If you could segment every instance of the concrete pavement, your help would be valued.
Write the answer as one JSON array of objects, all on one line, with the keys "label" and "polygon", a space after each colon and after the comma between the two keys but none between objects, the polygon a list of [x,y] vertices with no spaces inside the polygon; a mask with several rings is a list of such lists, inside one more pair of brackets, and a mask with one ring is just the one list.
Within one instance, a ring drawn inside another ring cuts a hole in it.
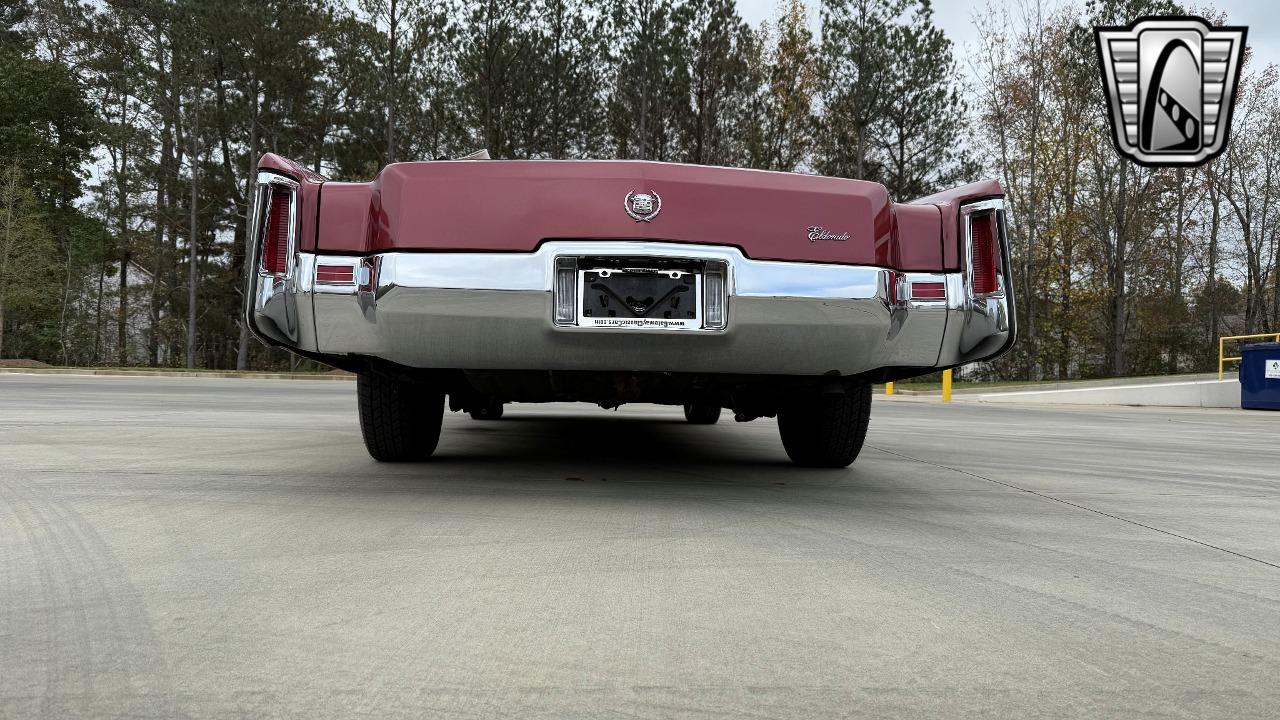
[{"label": "concrete pavement", "polygon": [[1280,414],[1204,409],[1059,408],[876,398],[867,448],[849,471],[807,471],[787,465],[772,421],[688,427],[673,409],[638,406],[610,412],[587,406],[510,406],[506,419],[486,423],[448,414],[438,457],[427,464],[379,466],[364,453],[355,416],[354,384],[255,380],[0,375],[0,718],[157,717],[299,718],[1086,717],[1272,718],[1280,706]]}]

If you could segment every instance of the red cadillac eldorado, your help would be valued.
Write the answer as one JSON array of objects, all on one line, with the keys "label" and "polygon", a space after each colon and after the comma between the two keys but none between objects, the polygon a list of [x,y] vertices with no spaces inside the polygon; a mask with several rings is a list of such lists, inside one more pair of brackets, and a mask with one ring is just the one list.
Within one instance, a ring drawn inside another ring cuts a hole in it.
[{"label": "red cadillac eldorado", "polygon": [[445,403],[478,419],[498,418],[508,402],[585,401],[612,408],[629,401],[681,405],[690,423],[714,423],[725,407],[740,421],[776,416],[783,448],[795,464],[844,468],[856,458],[866,435],[873,383],[898,380],[999,356],[1015,342],[1014,311],[1002,188],[996,181],[975,183],[907,203],[895,203],[877,183],[800,174],[637,161],[440,161],[391,164],[370,183],[332,182],[279,155],[267,154],[259,163],[246,297],[247,325],[262,341],[358,374],[358,407],[364,443],[378,461],[425,460],[437,447]]}]

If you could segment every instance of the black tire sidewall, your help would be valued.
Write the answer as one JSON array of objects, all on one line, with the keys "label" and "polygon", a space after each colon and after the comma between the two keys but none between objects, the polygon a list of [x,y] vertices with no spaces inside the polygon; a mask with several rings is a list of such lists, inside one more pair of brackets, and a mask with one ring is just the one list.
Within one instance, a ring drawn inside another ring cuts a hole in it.
[{"label": "black tire sidewall", "polygon": [[865,383],[852,386],[839,393],[811,393],[800,395],[779,410],[778,417],[779,431],[784,447],[791,460],[798,465],[809,467],[845,468],[856,459],[864,443],[868,426],[871,401],[871,386]]},{"label": "black tire sidewall", "polygon": [[715,424],[721,415],[722,409],[718,406],[706,404],[692,403],[688,403],[683,406],[686,421],[692,424]]},{"label": "black tire sidewall", "polygon": [[358,406],[362,435],[367,450],[374,459],[385,462],[415,461],[428,459],[434,452],[439,442],[444,404],[444,390],[434,383],[409,381],[378,372],[364,372],[357,375]]}]

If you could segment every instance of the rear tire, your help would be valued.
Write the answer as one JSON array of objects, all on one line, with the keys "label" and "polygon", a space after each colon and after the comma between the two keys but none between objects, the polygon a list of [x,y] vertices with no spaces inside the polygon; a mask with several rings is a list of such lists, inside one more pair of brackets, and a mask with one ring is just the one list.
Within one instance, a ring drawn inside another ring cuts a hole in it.
[{"label": "rear tire", "polygon": [[377,372],[362,372],[357,375],[357,388],[359,412],[362,435],[367,450],[374,459],[383,462],[419,461],[429,458],[437,447],[440,435],[444,401],[444,390],[433,383],[407,381]]},{"label": "rear tire", "polygon": [[840,468],[850,465],[857,457],[863,445],[868,427],[871,402],[871,386],[866,383],[850,387],[844,394],[806,394],[795,399],[778,412],[778,424],[783,446],[793,463],[807,467]]},{"label": "rear tire", "polygon": [[486,400],[483,404],[475,406],[468,411],[471,418],[477,420],[495,420],[499,419],[503,416],[504,408],[504,404],[495,400]]},{"label": "rear tire", "polygon": [[694,403],[684,405],[684,414],[687,421],[692,424],[715,424],[718,420],[721,414],[721,407],[707,404]]}]

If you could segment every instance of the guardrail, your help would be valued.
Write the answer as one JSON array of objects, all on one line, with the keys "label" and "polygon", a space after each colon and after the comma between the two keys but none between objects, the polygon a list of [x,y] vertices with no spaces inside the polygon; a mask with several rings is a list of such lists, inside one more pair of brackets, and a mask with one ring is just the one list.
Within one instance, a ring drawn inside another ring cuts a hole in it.
[{"label": "guardrail", "polygon": [[1269,338],[1280,343],[1280,333],[1261,333],[1257,334],[1234,336],[1220,336],[1219,341],[1219,353],[1218,374],[1219,380],[1224,379],[1224,371],[1225,363],[1233,361],[1238,362],[1242,359],[1240,356],[1225,356],[1225,347],[1226,341],[1234,341]]}]

